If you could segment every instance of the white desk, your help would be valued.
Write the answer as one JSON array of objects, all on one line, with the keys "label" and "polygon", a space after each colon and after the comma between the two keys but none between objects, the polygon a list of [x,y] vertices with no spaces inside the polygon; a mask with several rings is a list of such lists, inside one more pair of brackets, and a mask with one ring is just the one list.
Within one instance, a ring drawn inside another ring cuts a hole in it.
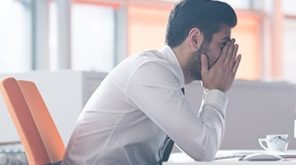
[{"label": "white desk", "polygon": [[[173,153],[170,157],[169,161],[165,163],[162,164],[167,165],[231,165],[235,164],[246,165],[294,165],[296,164],[296,158],[286,159],[279,161],[240,161],[240,156],[246,155],[254,153],[264,152],[266,151],[258,150],[219,150],[216,156],[217,160],[210,162],[197,162],[184,153]],[[286,155],[296,155],[296,150],[290,150],[283,154]]]},{"label": "white desk", "polygon": [[233,165],[237,164],[242,165],[295,165],[295,160],[294,162],[288,161],[277,161],[273,162],[269,161],[264,162],[262,161],[258,162],[248,161],[250,162],[244,161],[240,161],[238,162],[192,162],[174,163],[169,162],[165,163],[162,164],[165,165]]}]

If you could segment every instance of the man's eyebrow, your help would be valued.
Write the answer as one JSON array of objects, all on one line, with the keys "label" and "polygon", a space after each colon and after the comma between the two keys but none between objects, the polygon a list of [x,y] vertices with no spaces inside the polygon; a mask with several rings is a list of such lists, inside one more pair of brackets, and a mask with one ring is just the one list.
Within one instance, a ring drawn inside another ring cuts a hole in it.
[{"label": "man's eyebrow", "polygon": [[222,41],[226,41],[224,42],[230,41],[230,37],[229,36],[225,36]]}]

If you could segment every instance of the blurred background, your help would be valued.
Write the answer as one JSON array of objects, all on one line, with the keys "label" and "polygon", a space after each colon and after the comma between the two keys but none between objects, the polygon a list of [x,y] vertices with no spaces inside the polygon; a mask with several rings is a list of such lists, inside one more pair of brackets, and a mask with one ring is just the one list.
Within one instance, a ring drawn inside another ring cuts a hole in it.
[{"label": "blurred background", "polygon": [[[26,72],[36,70],[47,70],[52,71],[68,69],[73,70],[108,72],[118,63],[130,54],[146,49],[158,49],[163,46],[167,20],[170,12],[177,0],[0,0],[0,73],[11,73]],[[240,52],[243,56],[243,60],[238,72],[237,78],[248,80],[276,80],[296,82],[296,76],[293,71],[296,67],[296,0],[222,0],[234,6],[238,16],[238,24],[233,31],[233,35],[240,45]]]},{"label": "blurred background", "polygon": [[[85,103],[101,81],[111,69],[125,58],[134,53],[149,49],[158,49],[164,46],[164,42],[167,20],[170,12],[177,0],[0,0],[0,77],[11,75],[15,76],[19,79],[26,79],[33,80],[38,86],[66,145],[75,123]],[[237,75],[237,79],[250,81],[236,81],[229,93],[230,100],[225,137],[221,149],[260,149],[257,139],[272,133],[289,134],[289,149],[295,149],[296,127],[296,104],[295,100],[296,96],[296,42],[296,0],[222,0],[228,3],[235,9],[238,16],[238,24],[233,30],[232,37],[236,38],[240,46],[239,52],[243,57]],[[6,155],[20,153],[17,161],[25,161],[23,149],[19,149],[19,138],[2,99],[0,99],[0,125],[5,126],[0,128],[0,164],[9,160]],[[194,108],[198,108],[202,90],[199,83],[192,83],[187,87],[186,92],[190,102]],[[17,147],[12,145],[16,143]]]}]

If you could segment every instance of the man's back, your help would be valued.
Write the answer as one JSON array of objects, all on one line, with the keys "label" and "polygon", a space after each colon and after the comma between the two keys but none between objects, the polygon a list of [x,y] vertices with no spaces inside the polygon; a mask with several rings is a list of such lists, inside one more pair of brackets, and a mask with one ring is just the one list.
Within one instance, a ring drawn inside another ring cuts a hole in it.
[{"label": "man's back", "polygon": [[[163,153],[166,135],[154,122],[150,120],[144,112],[140,110],[138,106],[134,104],[133,100],[129,96],[129,82],[131,78],[142,79],[142,76],[146,77],[153,73],[147,73],[147,75],[137,76],[135,73],[141,67],[149,65],[157,65],[161,67],[165,67],[169,74],[173,75],[174,67],[162,54],[156,51],[150,51],[138,56],[128,58],[113,70],[105,79],[89,100],[80,116],[77,124],[69,143],[63,164],[79,165],[88,164],[122,164],[154,164],[161,161]],[[178,84],[175,78],[175,83]],[[146,95],[149,93],[142,93]]]}]

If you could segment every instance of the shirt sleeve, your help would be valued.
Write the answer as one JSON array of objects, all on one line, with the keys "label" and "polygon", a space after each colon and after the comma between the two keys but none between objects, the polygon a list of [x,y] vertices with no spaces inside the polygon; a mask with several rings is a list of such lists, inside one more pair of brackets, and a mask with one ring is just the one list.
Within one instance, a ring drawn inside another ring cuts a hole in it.
[{"label": "shirt sleeve", "polygon": [[131,101],[142,111],[172,139],[180,148],[194,159],[199,161],[212,160],[220,146],[223,135],[225,125],[225,121],[224,117],[227,104],[227,98],[224,93],[218,90],[212,90],[205,93],[203,99],[201,106],[200,113],[198,116],[194,115],[189,104],[183,94],[178,83],[178,77],[171,68],[167,67],[167,63],[150,62],[137,67],[131,75],[125,89],[126,91],[127,99]]}]

